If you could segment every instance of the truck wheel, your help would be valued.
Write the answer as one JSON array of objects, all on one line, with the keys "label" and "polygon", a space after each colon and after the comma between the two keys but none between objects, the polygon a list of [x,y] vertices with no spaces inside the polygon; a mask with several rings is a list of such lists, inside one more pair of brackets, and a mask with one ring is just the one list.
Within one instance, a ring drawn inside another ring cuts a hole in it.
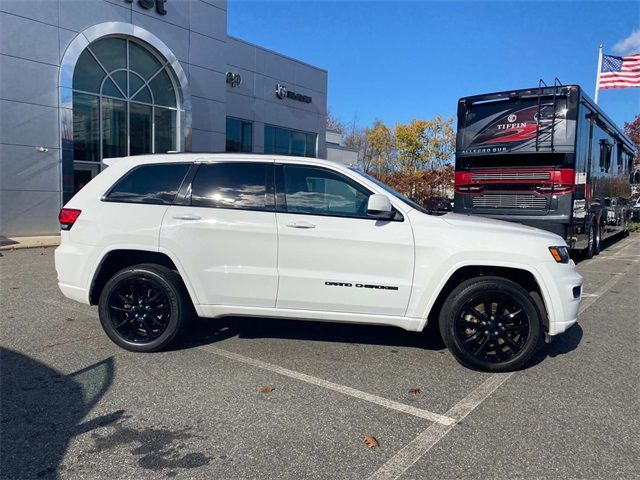
[{"label": "truck wheel", "polygon": [[503,277],[474,277],[461,283],[448,297],[440,313],[439,324],[443,340],[458,361],[469,368],[493,372],[499,372],[517,370],[529,362],[541,343],[543,323],[541,313],[531,295],[517,284]]},{"label": "truck wheel", "polygon": [[184,327],[190,313],[189,302],[185,297],[184,288],[180,278],[176,273],[165,267],[153,264],[140,264],[123,269],[108,280],[101,293],[99,301],[99,317],[104,330],[114,343],[127,350],[138,352],[152,352],[160,350],[174,341]]},{"label": "truck wheel", "polygon": [[587,247],[583,250],[583,254],[584,258],[589,259],[593,258],[595,252],[595,248],[597,232],[596,233],[597,228],[596,223],[593,223],[589,231],[587,243]]},{"label": "truck wheel", "polygon": [[593,252],[594,255],[598,255],[600,253],[601,249],[601,244],[602,232],[603,228],[600,224],[596,223],[594,226],[595,235],[594,239]]}]

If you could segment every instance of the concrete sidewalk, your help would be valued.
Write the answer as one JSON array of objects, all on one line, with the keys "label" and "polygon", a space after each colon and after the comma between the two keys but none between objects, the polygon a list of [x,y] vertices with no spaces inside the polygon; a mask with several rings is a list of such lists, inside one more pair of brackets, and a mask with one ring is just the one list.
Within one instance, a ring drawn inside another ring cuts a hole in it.
[{"label": "concrete sidewalk", "polygon": [[11,237],[7,239],[16,242],[8,245],[0,246],[0,251],[24,249],[28,248],[49,247],[54,247],[60,245],[60,235],[54,235],[50,236],[41,236],[19,237]]}]

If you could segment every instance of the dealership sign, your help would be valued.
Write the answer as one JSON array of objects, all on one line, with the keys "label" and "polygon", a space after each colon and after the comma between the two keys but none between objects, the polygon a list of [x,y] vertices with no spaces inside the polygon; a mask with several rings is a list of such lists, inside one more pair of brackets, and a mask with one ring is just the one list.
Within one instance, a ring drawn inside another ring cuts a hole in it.
[{"label": "dealership sign", "polygon": [[[167,12],[165,8],[165,4],[168,0],[137,0],[137,4],[142,8],[146,10],[150,10],[155,6],[156,12],[161,15],[166,15]],[[133,3],[134,0],[123,0],[127,3]]]},{"label": "dealership sign", "polygon": [[277,84],[275,92],[276,96],[280,99],[284,99],[287,98],[299,101],[305,103],[312,103],[312,97],[297,93],[289,90],[283,85]]}]

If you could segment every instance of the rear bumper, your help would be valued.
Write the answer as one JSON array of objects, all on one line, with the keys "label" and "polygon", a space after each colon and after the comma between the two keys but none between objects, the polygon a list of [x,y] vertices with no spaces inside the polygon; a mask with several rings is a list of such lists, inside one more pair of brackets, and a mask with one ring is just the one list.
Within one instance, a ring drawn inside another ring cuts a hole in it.
[{"label": "rear bumper", "polygon": [[93,270],[98,254],[98,248],[94,246],[71,243],[65,240],[64,236],[68,232],[62,232],[61,245],[54,251],[55,263],[59,287],[64,296],[73,300],[90,305],[89,293]]}]

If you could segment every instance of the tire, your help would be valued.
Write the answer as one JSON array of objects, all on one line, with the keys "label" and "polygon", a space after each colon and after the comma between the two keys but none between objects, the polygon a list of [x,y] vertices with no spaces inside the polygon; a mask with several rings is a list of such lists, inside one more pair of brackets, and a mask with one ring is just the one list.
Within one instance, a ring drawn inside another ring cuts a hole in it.
[{"label": "tire", "polygon": [[105,332],[114,343],[126,350],[137,352],[154,352],[165,348],[175,340],[184,329],[191,312],[190,304],[180,276],[168,268],[154,264],[140,264],[123,269],[112,276],[105,285],[99,298],[99,313],[100,321]]},{"label": "tire", "polygon": [[[520,369],[530,361],[540,346],[543,336],[543,317],[535,301],[527,291],[517,284],[503,277],[475,277],[463,282],[451,292],[440,311],[439,322],[440,330],[443,340],[458,362],[471,369],[492,372],[502,372]],[[492,315],[485,315],[486,304]]]},{"label": "tire", "polygon": [[588,236],[587,247],[583,251],[583,255],[585,259],[592,259],[595,253],[596,233],[596,223],[592,223],[591,228],[590,227]]},{"label": "tire", "polygon": [[594,226],[595,234],[595,239],[593,249],[593,254],[598,256],[601,251],[602,228],[600,224],[596,223]]}]

